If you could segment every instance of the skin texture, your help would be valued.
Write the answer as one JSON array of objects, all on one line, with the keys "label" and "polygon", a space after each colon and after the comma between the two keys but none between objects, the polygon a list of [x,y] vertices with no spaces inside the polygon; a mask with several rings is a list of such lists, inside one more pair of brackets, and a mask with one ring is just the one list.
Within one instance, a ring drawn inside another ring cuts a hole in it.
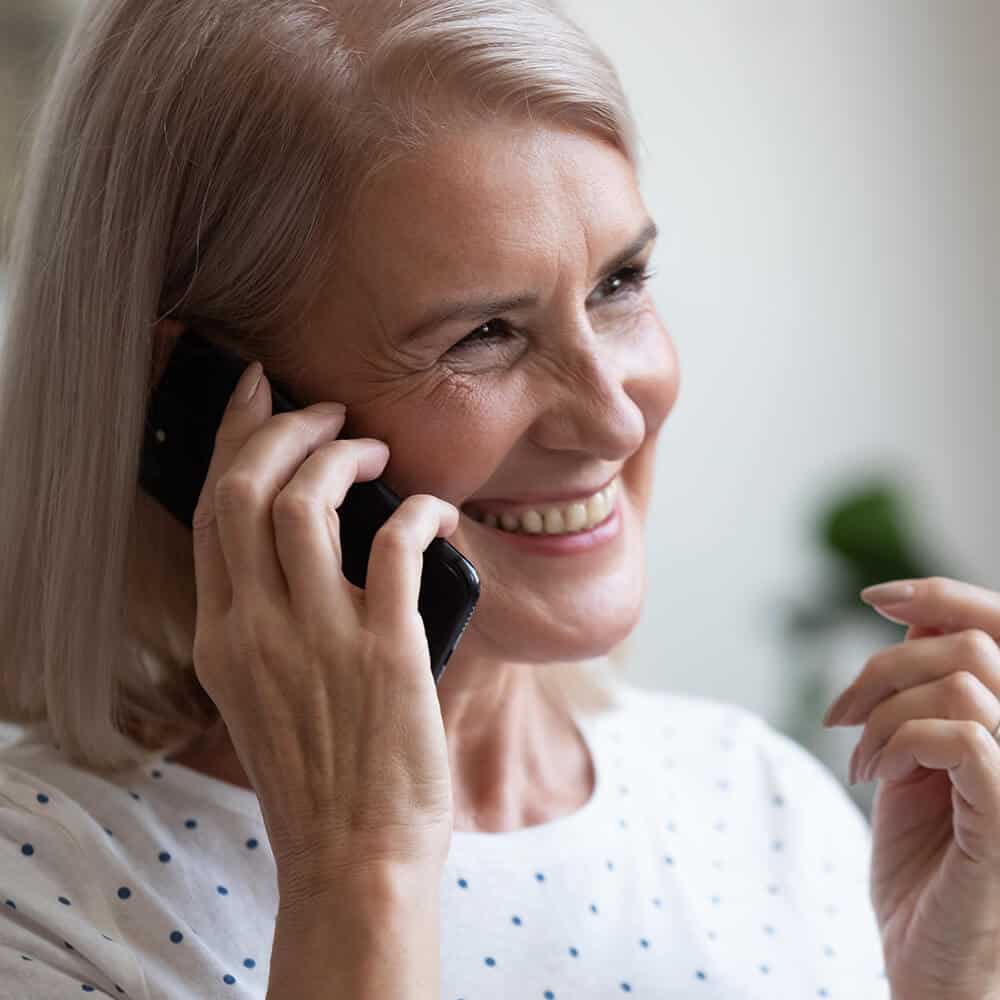
[{"label": "skin texture", "polygon": [[[450,541],[475,564],[483,589],[476,613],[437,688],[449,747],[457,829],[496,832],[542,823],[580,808],[593,791],[593,764],[574,723],[541,695],[536,672],[604,654],[632,632],[640,613],[644,589],[643,526],[651,492],[656,438],[680,391],[675,349],[646,289],[619,281],[601,267],[631,243],[649,219],[632,166],[612,145],[589,135],[537,124],[493,124],[444,139],[420,154],[394,163],[363,193],[351,239],[292,364],[272,372],[305,405],[329,399],[347,404],[344,437],[377,437],[391,448],[383,479],[399,494],[431,493],[459,507],[474,499],[526,500],[552,494],[588,495],[618,474],[622,531],[617,539],[587,554],[551,557],[523,552],[464,514]],[[451,300],[514,296],[523,291],[538,296],[537,304],[505,313],[443,323],[415,341],[403,341],[425,311]],[[222,724],[174,759],[212,776],[251,788]],[[650,262],[652,242],[628,263],[640,270]],[[448,351],[489,319],[489,328],[455,351]]]}]

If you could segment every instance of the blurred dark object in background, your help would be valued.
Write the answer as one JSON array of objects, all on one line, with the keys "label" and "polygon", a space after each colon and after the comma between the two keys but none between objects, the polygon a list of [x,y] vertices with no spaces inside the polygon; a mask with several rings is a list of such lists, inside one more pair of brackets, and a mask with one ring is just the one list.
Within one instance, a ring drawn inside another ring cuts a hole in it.
[{"label": "blurred dark object in background", "polygon": [[[881,617],[859,598],[859,592],[867,586],[892,580],[944,576],[962,579],[964,574],[938,553],[930,552],[918,541],[929,534],[915,526],[905,488],[888,476],[874,476],[842,489],[816,515],[814,536],[830,570],[811,599],[791,598],[783,601],[782,624],[790,652],[788,711],[779,728],[814,753],[846,782],[848,755],[861,736],[862,728],[823,730],[821,721],[830,703],[862,669],[867,658],[880,649],[904,640],[906,629]],[[869,815],[875,785],[848,786],[848,792]]]}]

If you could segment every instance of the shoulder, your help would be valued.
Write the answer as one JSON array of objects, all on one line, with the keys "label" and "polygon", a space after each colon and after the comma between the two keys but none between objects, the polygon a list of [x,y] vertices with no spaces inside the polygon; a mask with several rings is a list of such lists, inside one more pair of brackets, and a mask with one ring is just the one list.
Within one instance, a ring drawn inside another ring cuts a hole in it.
[{"label": "shoulder", "polygon": [[693,694],[639,688],[623,684],[617,712],[609,718],[655,769],[665,764],[672,771],[672,783],[683,783],[695,794],[714,786],[742,799],[745,806],[756,802],[761,810],[773,811],[784,816],[784,824],[817,825],[833,836],[847,835],[859,849],[866,849],[870,830],[866,817],[836,776],[813,753],[758,714],[736,703]]},{"label": "shoulder", "polygon": [[72,830],[94,828],[100,832],[104,829],[96,817],[118,812],[137,798],[129,793],[127,777],[130,771],[107,775],[90,770],[70,760],[50,741],[47,727],[41,725],[26,730],[18,739],[0,747],[0,805],[9,811],[13,809]]}]

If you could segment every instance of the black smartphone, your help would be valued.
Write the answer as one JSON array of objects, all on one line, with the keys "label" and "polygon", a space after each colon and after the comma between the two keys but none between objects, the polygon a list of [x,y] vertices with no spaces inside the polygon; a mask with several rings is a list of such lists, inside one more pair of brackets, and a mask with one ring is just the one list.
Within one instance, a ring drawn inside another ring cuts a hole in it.
[{"label": "black smartphone", "polygon": [[[151,395],[145,426],[139,478],[141,488],[189,528],[208,471],[216,434],[226,406],[247,362],[189,326],[178,338],[162,377]],[[475,566],[445,539],[436,537],[424,552],[418,606],[428,642],[433,677],[436,684],[473,614],[481,590]],[[364,589],[369,557],[375,534],[402,500],[380,479],[353,483],[338,510],[344,576],[356,586]],[[269,377],[274,413],[302,408],[291,399],[287,389]]]}]

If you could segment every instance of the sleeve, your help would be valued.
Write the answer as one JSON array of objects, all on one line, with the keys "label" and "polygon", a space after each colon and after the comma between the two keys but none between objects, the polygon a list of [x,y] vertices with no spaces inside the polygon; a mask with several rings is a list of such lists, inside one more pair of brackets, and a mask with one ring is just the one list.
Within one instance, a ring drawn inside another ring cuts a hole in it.
[{"label": "sleeve", "polygon": [[780,838],[773,846],[784,854],[788,884],[799,895],[798,906],[803,920],[813,924],[816,934],[826,939],[825,951],[858,983],[854,996],[888,1000],[890,992],[885,972],[881,934],[870,895],[871,831],[867,818],[833,773],[812,752],[759,717],[759,748],[770,800],[767,805],[775,819]]},{"label": "sleeve", "polygon": [[[35,811],[24,803],[27,787],[14,768],[0,768],[0,1000],[25,1000],[86,994],[117,999],[150,1000],[143,976],[129,948],[122,941],[106,901],[97,890],[100,864],[86,855],[72,829],[65,825],[65,810],[58,819]],[[31,796],[47,801],[44,782],[30,781]]]}]

